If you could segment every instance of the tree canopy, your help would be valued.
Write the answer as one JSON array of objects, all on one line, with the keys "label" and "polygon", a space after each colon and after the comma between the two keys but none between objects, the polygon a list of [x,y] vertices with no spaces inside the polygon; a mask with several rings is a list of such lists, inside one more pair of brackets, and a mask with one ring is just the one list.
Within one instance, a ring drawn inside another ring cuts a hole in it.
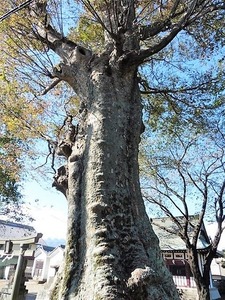
[{"label": "tree canopy", "polygon": [[[104,52],[110,43],[118,44],[117,51],[122,54],[123,59],[129,59],[131,65],[137,58],[142,66],[140,70],[140,86],[145,112],[145,119],[149,119],[152,128],[160,127],[169,132],[174,125],[180,128],[192,122],[196,125],[203,126],[207,120],[216,118],[216,109],[224,104],[224,63],[223,56],[224,34],[222,17],[224,6],[220,1],[166,1],[162,3],[158,1],[150,1],[132,2],[128,13],[125,9],[125,4],[107,1],[103,4],[97,1],[69,1],[68,5],[62,1],[39,1],[19,1],[15,2],[8,1],[1,8],[2,19],[0,27],[2,43],[1,48],[1,94],[2,122],[7,129],[21,139],[30,141],[34,138],[41,137],[49,141],[56,140],[57,130],[62,126],[67,114],[72,114],[75,118],[78,111],[70,111],[72,98],[78,105],[79,97],[66,96],[65,91],[69,86],[59,86],[60,78],[58,80],[61,65],[56,66],[59,60],[53,53],[56,49],[51,39],[58,35],[65,39],[65,45],[71,43],[77,43],[91,50],[97,55]],[[139,51],[137,55],[126,50],[126,43],[131,43],[132,37],[137,32],[139,36]],[[49,40],[46,45],[39,28],[42,22],[48,33]],[[122,38],[126,42],[123,50],[118,48]],[[133,22],[132,32],[128,31],[131,14]],[[63,57],[63,52],[59,49],[58,55]],[[41,95],[50,92],[47,98]],[[115,13],[121,7],[120,14]],[[45,12],[49,12],[47,21]],[[64,110],[63,104],[67,106]]]}]

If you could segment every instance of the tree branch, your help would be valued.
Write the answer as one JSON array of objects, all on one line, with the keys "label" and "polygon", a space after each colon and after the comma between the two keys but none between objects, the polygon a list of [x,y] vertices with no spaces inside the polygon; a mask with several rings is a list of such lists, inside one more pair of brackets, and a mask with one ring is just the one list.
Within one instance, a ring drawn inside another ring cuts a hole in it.
[{"label": "tree branch", "polygon": [[36,19],[36,23],[32,28],[34,36],[43,43],[47,45],[53,51],[60,56],[63,61],[66,62],[71,59],[72,54],[76,48],[80,53],[85,54],[87,53],[90,54],[90,50],[86,49],[75,43],[71,40],[65,37],[50,25],[48,19],[48,14],[46,8],[46,3],[39,3],[38,1],[34,1],[31,7],[30,15]]},{"label": "tree branch", "polygon": [[[128,62],[132,64],[139,63],[137,64],[143,63],[145,59],[157,53],[167,46],[177,35],[182,29],[184,29],[187,24],[188,21],[196,7],[198,1],[197,0],[193,0],[188,8],[181,18],[180,21],[170,26],[171,30],[168,34],[160,39],[160,41],[154,44],[150,47],[147,49],[141,50],[137,52],[133,52],[128,54],[124,58],[125,61],[130,61]],[[149,35],[154,34],[154,36],[156,32],[156,28],[154,31],[154,27],[148,27],[150,28],[146,32],[149,32]],[[165,24],[161,23],[161,28],[163,29],[165,28]],[[146,34],[147,37],[147,33]]]},{"label": "tree branch", "polygon": [[68,39],[64,37],[59,33],[50,25],[46,27],[40,23],[33,29],[33,33],[38,40],[45,44],[65,61],[67,61],[70,56],[71,52],[77,47],[77,44]]},{"label": "tree branch", "polygon": [[171,21],[170,19],[166,19],[166,20],[155,22],[151,25],[143,26],[140,27],[140,33],[141,37],[140,40],[145,40],[157,35],[158,34],[161,32],[168,30],[171,25]]},{"label": "tree branch", "polygon": [[62,81],[62,80],[58,78],[56,79],[48,86],[42,91],[41,95],[45,95],[46,94],[58,84]]}]

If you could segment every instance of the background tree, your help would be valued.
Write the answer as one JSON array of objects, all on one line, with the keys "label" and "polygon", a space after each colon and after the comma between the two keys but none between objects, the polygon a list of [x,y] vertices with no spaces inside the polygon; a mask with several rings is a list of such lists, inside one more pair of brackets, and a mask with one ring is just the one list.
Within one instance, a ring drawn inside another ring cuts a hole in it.
[{"label": "background tree", "polygon": [[[74,6],[72,1],[65,11],[63,5],[58,5],[53,1],[33,1],[29,8],[5,20],[2,26],[2,52],[9,58],[5,67],[22,87],[29,86],[24,100],[31,99],[27,102],[35,107],[44,103],[51,103],[55,114],[55,121],[59,116],[54,97],[50,97],[42,103],[38,95],[51,91],[60,82],[65,82],[75,91],[75,98],[79,100],[80,109],[63,117],[63,125],[51,129],[46,120],[47,133],[42,127],[39,133],[47,140],[54,162],[53,169],[57,166],[56,155],[64,159],[64,164],[57,171],[54,177],[54,186],[64,194],[68,201],[68,233],[64,267],[61,271],[55,288],[49,297],[56,299],[80,298],[85,299],[178,299],[171,277],[163,264],[157,240],[146,215],[140,190],[138,164],[138,146],[143,129],[140,84],[145,89],[154,88],[144,81],[147,76],[152,84],[162,84],[155,77],[155,64],[162,58],[162,63],[166,62],[165,56],[171,63],[176,57],[175,53],[187,42],[197,49],[195,58],[201,59],[201,50],[210,55],[215,54],[212,45],[218,45],[218,35],[223,43],[223,33],[217,28],[222,28],[224,4],[219,1],[102,1],[90,1],[82,0]],[[208,74],[207,82],[200,76],[194,76],[195,89],[200,95],[202,86],[206,87],[210,79],[221,77],[220,70]],[[178,97],[176,102],[169,99],[158,106],[168,114],[179,109],[175,104],[182,103],[183,99]],[[182,72],[169,83],[178,91],[183,87],[175,84],[182,79]],[[184,113],[188,107],[194,107],[190,96],[182,106]],[[64,29],[62,20],[69,17],[73,20]],[[10,9],[13,2],[9,1],[4,6],[3,10]],[[219,81],[215,79],[213,89],[218,92]],[[97,33],[95,39],[89,38],[93,28]],[[188,93],[189,89],[187,85],[181,91]],[[189,53],[184,51],[185,64]],[[187,112],[190,118],[195,109]],[[168,102],[172,110],[167,109]],[[149,68],[140,69],[144,65]],[[138,69],[142,72],[141,79]],[[150,103],[155,104],[151,97]],[[212,107],[218,104],[213,102]]]},{"label": "background tree", "polygon": [[22,187],[12,178],[3,170],[1,168],[0,173],[0,214],[4,219],[4,220],[23,223],[31,222],[35,219],[29,214],[25,208],[25,203],[23,199],[22,191]]},{"label": "background tree", "polygon": [[19,186],[21,169],[22,165],[19,161],[20,157],[18,157],[19,153],[19,142],[14,140],[8,136],[8,137],[2,135],[0,138],[0,160],[1,164],[0,171],[0,214],[4,216],[7,220],[23,222],[28,220],[28,218],[30,222],[33,219],[28,215],[23,208],[23,203],[21,191],[21,186]]},{"label": "background tree", "polygon": [[30,222],[34,220],[25,208],[22,192],[22,179],[25,175],[22,175],[24,169],[23,160],[23,156],[22,152],[27,148],[22,141],[8,134],[1,128],[0,143],[0,160],[1,164],[0,169],[0,214],[5,219],[10,221],[23,222],[21,223]]},{"label": "background tree", "polygon": [[40,117],[43,110],[38,103],[34,104],[30,102],[27,86],[20,86],[13,75],[14,69],[8,66],[7,68],[8,72],[6,76],[5,70],[6,66],[2,64],[0,68],[0,89],[1,93],[0,102],[0,161],[1,165],[0,170],[0,197],[1,215],[2,215],[9,220],[22,222],[31,221],[34,219],[26,212],[24,205],[22,193],[22,182],[26,177],[24,171],[26,167],[25,162],[25,158],[30,158],[34,163],[34,153],[36,157],[38,152],[34,152],[34,142],[35,139],[40,136],[39,131],[45,126],[40,124]]},{"label": "background tree", "polygon": [[[225,227],[224,221],[225,217],[224,211],[225,207],[225,183],[224,176],[225,172],[224,139],[224,132],[215,128],[209,133],[195,133],[192,131],[186,131],[177,135],[171,140],[166,142],[164,136],[164,145],[158,144],[145,148],[151,153],[148,157],[145,168],[146,175],[145,180],[146,187],[144,194],[147,201],[158,208],[161,214],[168,216],[174,223],[174,229],[165,229],[170,233],[178,235],[185,243],[188,255],[188,260],[197,288],[200,299],[210,299],[209,284],[210,286],[210,267],[212,260],[216,255],[218,246],[223,231]],[[218,225],[215,234],[206,250],[203,266],[203,273],[200,269],[198,259],[198,240],[204,220],[208,217]],[[193,214],[197,215],[193,223]]]}]

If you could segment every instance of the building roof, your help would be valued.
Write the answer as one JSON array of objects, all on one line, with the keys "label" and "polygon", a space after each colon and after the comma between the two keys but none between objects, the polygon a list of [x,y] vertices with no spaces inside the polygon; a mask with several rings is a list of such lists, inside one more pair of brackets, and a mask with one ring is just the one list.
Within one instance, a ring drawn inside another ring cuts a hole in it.
[{"label": "building roof", "polygon": [[47,253],[45,254],[52,252],[55,248],[55,247],[44,245],[40,245],[40,243],[37,247],[37,249],[39,249],[45,252]]},{"label": "building roof", "polygon": [[55,248],[55,247],[44,245],[42,245],[43,250],[47,252],[52,252]]},{"label": "building roof", "polygon": [[52,253],[49,253],[49,256],[54,256],[55,254],[55,253],[59,252],[63,252],[64,254],[65,246],[66,245],[60,245],[56,247],[50,252]]},{"label": "building roof", "polygon": [[47,257],[51,257],[53,256],[60,251],[64,252],[65,246],[66,245],[60,245],[56,247],[47,246],[45,245],[40,245],[40,243],[37,247],[35,254],[35,256],[36,258],[42,254],[43,254]]},{"label": "building roof", "polygon": [[[155,218],[151,219],[151,221],[153,228],[154,232],[155,232],[159,239],[160,247],[162,251],[172,251],[177,250],[184,251],[186,250],[186,246],[183,240],[179,237],[178,233],[179,229],[177,225],[168,217],[163,217],[165,218]],[[204,224],[203,224],[198,238],[197,247],[198,250],[202,250],[207,248],[210,244],[210,242],[204,226]],[[197,223],[197,216],[190,216],[191,220],[191,225],[189,225],[188,230],[188,234],[190,238],[191,238],[194,227]],[[181,223],[183,219],[184,221],[184,217],[176,217],[180,219],[179,220]],[[171,233],[166,230],[168,230],[174,233]]]},{"label": "building roof", "polygon": [[7,221],[0,220],[0,240],[17,240],[26,238],[35,237],[37,236],[37,233],[35,229],[31,226],[21,224]]}]

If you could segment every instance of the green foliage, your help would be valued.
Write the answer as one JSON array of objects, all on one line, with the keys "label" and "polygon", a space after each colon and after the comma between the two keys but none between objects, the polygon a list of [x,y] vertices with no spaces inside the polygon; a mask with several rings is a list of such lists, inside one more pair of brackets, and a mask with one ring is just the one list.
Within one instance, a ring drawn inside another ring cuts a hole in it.
[{"label": "green foliage", "polygon": [[21,190],[20,186],[12,176],[12,174],[8,173],[4,169],[0,168],[0,215],[1,215],[8,220],[19,222],[29,222],[33,221],[33,218],[25,211],[23,206],[24,202],[22,198]]},{"label": "green foliage", "polygon": [[7,174],[5,170],[1,169],[0,170],[0,203],[9,204],[10,202],[15,203],[21,198],[21,195],[19,191],[19,188],[15,180],[8,174]]},{"label": "green foliage", "polygon": [[102,49],[103,51],[104,43],[104,32],[102,26],[96,22],[92,20],[85,15],[80,17],[77,28],[70,31],[68,37],[72,40],[86,47],[98,52]]}]

